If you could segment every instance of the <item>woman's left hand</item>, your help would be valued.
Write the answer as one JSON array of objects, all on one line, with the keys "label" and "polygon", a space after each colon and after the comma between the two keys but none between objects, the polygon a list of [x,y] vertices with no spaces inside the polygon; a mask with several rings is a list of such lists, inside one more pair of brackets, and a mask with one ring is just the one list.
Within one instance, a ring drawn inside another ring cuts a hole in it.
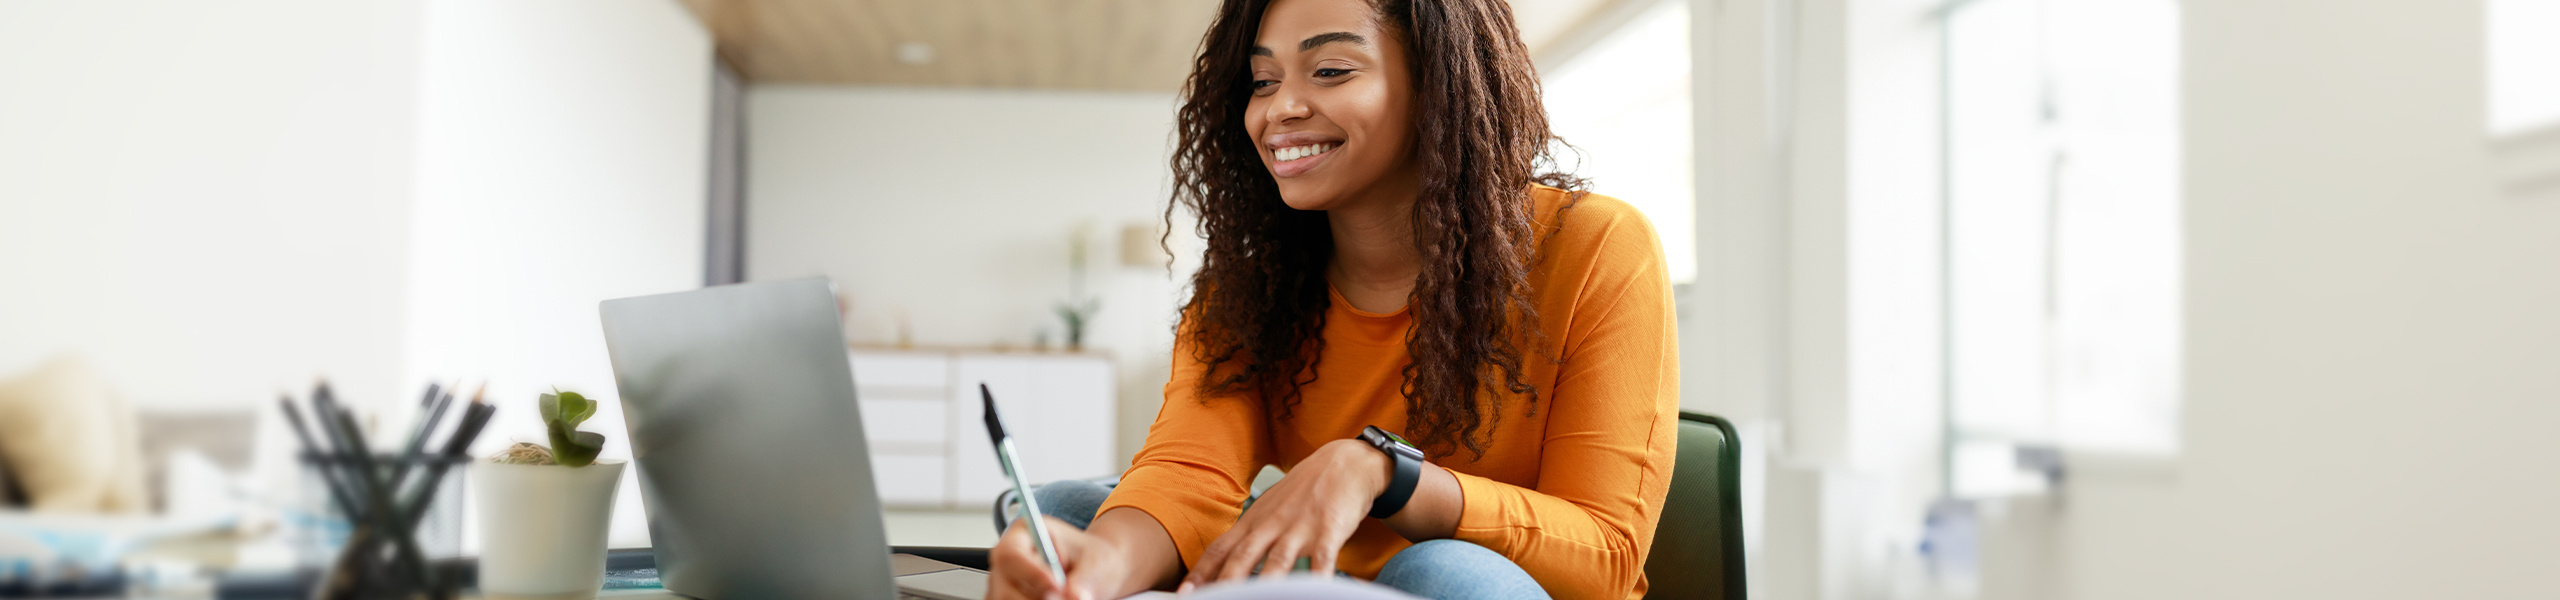
[{"label": "woman's left hand", "polygon": [[1275,576],[1287,573],[1300,557],[1310,559],[1313,573],[1333,573],[1338,552],[1367,514],[1373,501],[1387,486],[1391,464],[1382,452],[1358,440],[1346,439],[1328,443],[1302,461],[1278,483],[1263,493],[1230,529],[1208,546],[1185,578],[1183,588],[1245,578],[1258,564],[1262,573]]}]

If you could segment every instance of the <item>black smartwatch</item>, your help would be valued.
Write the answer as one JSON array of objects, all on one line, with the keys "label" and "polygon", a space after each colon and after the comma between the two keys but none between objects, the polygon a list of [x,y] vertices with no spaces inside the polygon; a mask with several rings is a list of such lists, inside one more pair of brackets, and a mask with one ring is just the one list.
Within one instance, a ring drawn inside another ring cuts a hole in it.
[{"label": "black smartwatch", "polygon": [[1401,437],[1374,426],[1367,426],[1359,436],[1360,440],[1371,445],[1387,455],[1391,462],[1392,475],[1386,489],[1374,501],[1368,517],[1378,519],[1386,519],[1396,514],[1407,504],[1418,485],[1424,454]]}]

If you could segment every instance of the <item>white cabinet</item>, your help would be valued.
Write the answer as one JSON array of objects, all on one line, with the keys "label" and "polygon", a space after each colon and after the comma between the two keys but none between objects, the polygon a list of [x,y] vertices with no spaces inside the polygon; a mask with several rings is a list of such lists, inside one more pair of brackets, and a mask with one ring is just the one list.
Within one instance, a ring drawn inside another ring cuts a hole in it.
[{"label": "white cabinet", "polygon": [[1010,485],[995,459],[983,423],[977,386],[982,382],[993,392],[1029,476],[1039,481],[1104,476],[1118,472],[1114,459],[1116,382],[1113,363],[1103,355],[1092,354],[856,349],[851,352],[853,372],[880,495],[891,506],[930,508],[972,508],[985,506]]}]

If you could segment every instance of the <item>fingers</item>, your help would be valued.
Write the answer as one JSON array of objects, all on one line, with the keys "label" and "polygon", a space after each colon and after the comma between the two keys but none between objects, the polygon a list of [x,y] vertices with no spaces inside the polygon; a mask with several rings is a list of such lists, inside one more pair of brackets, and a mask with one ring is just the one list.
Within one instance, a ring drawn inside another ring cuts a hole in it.
[{"label": "fingers", "polygon": [[1324,577],[1332,577],[1335,572],[1338,549],[1317,548],[1311,555],[1311,569],[1313,574]]},{"label": "fingers", "polygon": [[1288,575],[1299,556],[1300,550],[1303,546],[1303,540],[1293,539],[1275,542],[1266,552],[1259,571],[1260,577],[1282,577]]},{"label": "fingers", "polygon": [[[1043,516],[1055,546],[1051,548],[1059,559],[1061,569],[1070,571],[1076,563],[1083,547],[1078,544],[1068,543],[1068,539],[1075,533],[1080,531],[1071,524],[1056,517]],[[1033,554],[1037,555],[1036,547]]]},{"label": "fingers", "polygon": [[[1057,517],[1047,516],[1045,520],[1055,543],[1053,549],[1059,561],[1059,571],[1066,573],[1066,580],[1054,583],[1061,597],[1073,600],[1091,600],[1095,591],[1097,577],[1106,578],[1113,574],[1100,572],[1109,569],[1110,561],[1090,560],[1095,547],[1075,526]],[[1033,565],[1046,571],[1045,559],[1041,559]],[[1087,568],[1103,562],[1104,568]],[[1032,553],[1035,559],[1039,559],[1036,547]]]},{"label": "fingers", "polygon": [[989,551],[990,575],[989,599],[1000,598],[1034,600],[1045,598],[1059,587],[1032,542],[1029,529],[1018,519]]},{"label": "fingers", "polygon": [[1186,578],[1188,582],[1202,585],[1244,578],[1260,561],[1276,534],[1249,519],[1213,542]]},{"label": "fingers", "polygon": [[1334,567],[1337,550],[1302,534],[1288,540],[1276,543],[1271,547],[1261,565],[1260,577],[1277,577],[1295,575],[1302,560],[1311,574],[1330,575]]},{"label": "fingers", "polygon": [[1203,552],[1184,578],[1184,585],[1214,580],[1213,575],[1223,567],[1234,550],[1241,543],[1243,530],[1250,523],[1249,519],[1216,538]]},{"label": "fingers", "polygon": [[1259,567],[1258,577],[1282,577],[1291,575],[1300,560],[1308,561],[1314,574],[1331,575],[1337,566],[1338,549],[1326,549],[1324,544],[1294,537],[1285,540],[1276,535],[1247,534],[1221,539],[1223,544],[1214,558],[1204,551],[1201,567],[1184,580],[1176,594],[1183,594],[1196,587],[1253,577],[1255,568]]},{"label": "fingers", "polygon": [[1214,573],[1215,577],[1208,582],[1218,582],[1240,580],[1249,576],[1261,557],[1267,552],[1276,536],[1266,531],[1256,531],[1250,533],[1226,558],[1225,562]]}]

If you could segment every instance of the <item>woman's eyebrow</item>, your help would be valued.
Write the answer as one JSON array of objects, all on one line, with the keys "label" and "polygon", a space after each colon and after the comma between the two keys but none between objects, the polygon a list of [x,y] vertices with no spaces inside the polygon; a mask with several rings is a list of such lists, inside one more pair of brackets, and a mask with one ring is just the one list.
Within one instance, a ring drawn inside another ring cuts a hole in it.
[{"label": "woman's eyebrow", "polygon": [[1326,44],[1338,42],[1347,42],[1366,46],[1366,40],[1362,36],[1348,32],[1329,32],[1310,37],[1302,41],[1299,45],[1299,51],[1304,52]]},{"label": "woman's eyebrow", "polygon": [[[1302,41],[1299,45],[1298,52],[1305,52],[1326,44],[1344,42],[1362,45],[1366,45],[1366,39],[1360,35],[1348,32],[1329,32],[1310,37]],[[1274,53],[1270,48],[1256,44],[1249,53],[1254,56],[1273,57]]]}]

